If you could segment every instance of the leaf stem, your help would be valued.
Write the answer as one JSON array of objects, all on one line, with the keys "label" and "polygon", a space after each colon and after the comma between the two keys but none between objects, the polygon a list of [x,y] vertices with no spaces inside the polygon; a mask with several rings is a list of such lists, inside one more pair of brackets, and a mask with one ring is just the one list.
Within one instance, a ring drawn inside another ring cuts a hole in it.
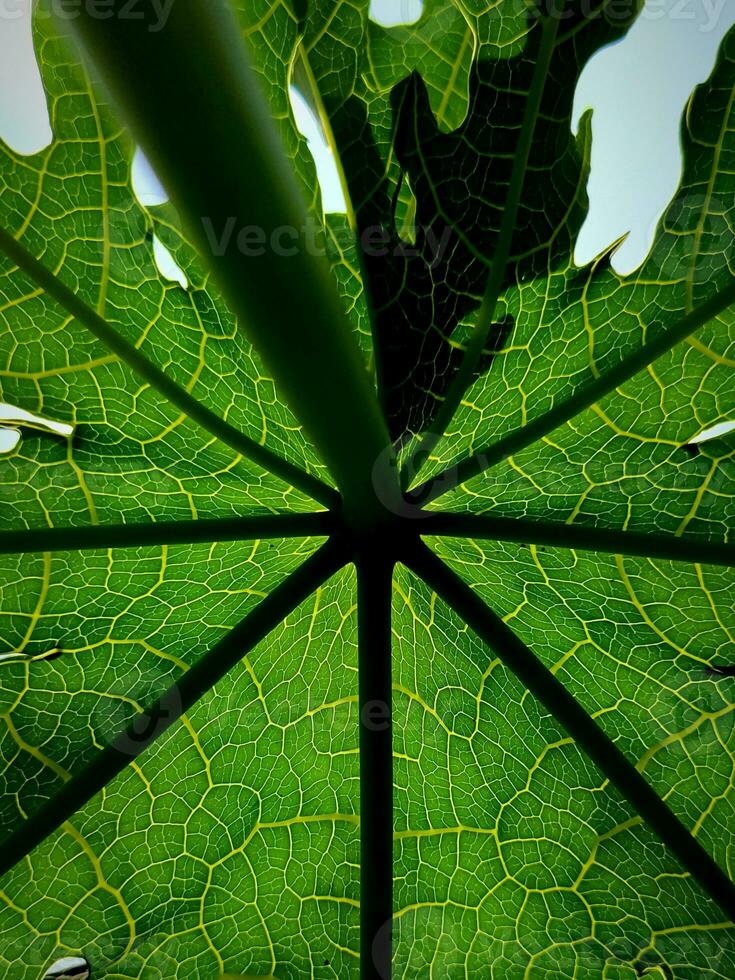
[{"label": "leaf stem", "polygon": [[426,582],[471,627],[574,739],[621,795],[669,848],[684,868],[731,921],[735,921],[735,885],[611,739],[554,675],[515,634],[498,615],[485,605],[469,586],[424,545],[419,543],[403,559],[409,568]]},{"label": "leaf stem", "polygon": [[735,545],[683,537],[659,535],[632,531],[611,530],[575,525],[544,523],[531,520],[500,517],[491,514],[437,513],[427,512],[418,526],[422,535],[432,535],[523,543],[639,557],[735,567]]},{"label": "leaf stem", "polygon": [[328,513],[294,514],[258,515],[235,518],[207,519],[191,521],[170,521],[147,524],[129,524],[109,526],[91,526],[76,528],[49,528],[3,532],[0,542],[0,554],[26,554],[42,552],[77,551],[118,548],[151,547],[167,545],[206,543],[330,535],[335,530],[337,521]]},{"label": "leaf stem", "polygon": [[360,980],[391,980],[391,930],[393,890],[393,805],[391,615],[393,563],[378,540],[375,546],[362,548],[357,558],[360,744],[361,909],[361,933]]},{"label": "leaf stem", "polygon": [[36,812],[0,844],[0,876],[3,875],[73,816],[162,735],[314,591],[345,564],[346,558],[343,544],[336,539],[331,539],[276,588],[226,636],[205,655],[175,684],[135,720]]},{"label": "leaf stem", "polygon": [[[190,240],[211,269],[242,330],[258,350],[282,397],[288,402],[332,474],[342,494],[345,514],[356,527],[379,523],[386,510],[373,480],[376,464],[381,463],[383,479],[398,492],[387,427],[327,262],[323,230],[307,209],[234,17],[226,0],[176,0],[160,30],[151,31],[145,20],[124,16],[129,0],[111,0],[110,18],[100,18],[84,4],[71,23],[187,227]],[[263,246],[254,249],[242,240],[255,229]]]},{"label": "leaf stem", "polygon": [[411,496],[427,503],[456,488],[466,481],[535,443],[594,404],[604,398],[701,327],[709,322],[735,302],[735,280],[701,305],[661,332],[657,337],[623,359],[602,377],[582,387],[570,398],[521,428],[512,432],[447,469],[411,492]]},{"label": "leaf stem", "polygon": [[472,379],[483,352],[494,318],[498,300],[503,287],[536,125],[538,119],[545,86],[562,18],[561,13],[565,0],[555,0],[553,9],[544,17],[539,47],[515,154],[507,196],[504,205],[499,235],[478,319],[460,366],[447,391],[431,428],[424,434],[415,450],[410,453],[402,468],[405,475],[418,473],[429,457],[431,452],[448,427]]},{"label": "leaf stem", "polygon": [[73,317],[142,378],[189,418],[236,452],[328,507],[336,506],[340,502],[336,492],[317,479],[248,437],[202,404],[149,360],[79,297],[5,229],[0,228],[0,247],[12,261]]}]

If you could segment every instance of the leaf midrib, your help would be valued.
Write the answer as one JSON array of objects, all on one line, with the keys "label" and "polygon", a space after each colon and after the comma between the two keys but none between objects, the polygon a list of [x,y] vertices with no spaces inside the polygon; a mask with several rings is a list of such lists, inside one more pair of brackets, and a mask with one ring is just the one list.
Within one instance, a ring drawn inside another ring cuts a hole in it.
[{"label": "leaf midrib", "polygon": [[735,281],[733,281],[669,327],[663,329],[655,339],[645,343],[596,379],[580,388],[575,394],[524,426],[513,431],[442,471],[410,492],[410,496],[427,503],[435,500],[488,469],[542,440],[548,435],[615,391],[735,303]]},{"label": "leaf midrib", "polygon": [[566,0],[555,0],[542,23],[542,32],[520,133],[516,147],[511,177],[504,205],[500,231],[478,319],[461,363],[442,401],[437,417],[417,445],[403,462],[404,486],[406,476],[417,474],[428,460],[431,452],[448,428],[473,377],[481,358],[493,323],[507,268],[536,125],[539,116],[543,94],[561,22],[561,16]]},{"label": "leaf midrib", "polygon": [[327,507],[334,507],[339,499],[335,491],[319,480],[250,438],[205,406],[148,359],[67,286],[5,229],[0,227],[0,249],[51,298],[143,379],[185,415],[238,454],[254,462],[264,469]]}]

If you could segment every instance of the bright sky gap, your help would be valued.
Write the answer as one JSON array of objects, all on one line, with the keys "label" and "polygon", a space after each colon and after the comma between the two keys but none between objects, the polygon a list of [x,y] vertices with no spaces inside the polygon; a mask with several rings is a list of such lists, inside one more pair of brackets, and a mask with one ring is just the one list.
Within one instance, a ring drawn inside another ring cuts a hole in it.
[{"label": "bright sky gap", "polygon": [[[576,127],[585,111],[592,109],[592,171],[589,183],[590,210],[576,244],[575,262],[584,266],[620,239],[624,239],[612,257],[613,268],[622,275],[630,275],[642,265],[651,247],[658,222],[677,189],[682,169],[680,130],[682,117],[693,89],[710,75],[722,39],[735,21],[735,5],[727,0],[649,0],[625,39],[600,51],[586,66],[578,83],[573,121]],[[0,25],[0,137],[21,155],[40,153],[52,140],[48,111],[33,48],[30,15],[32,0],[18,0]],[[290,93],[295,120],[313,155],[326,212],[345,212],[345,201],[335,160],[312,111],[294,88]],[[423,0],[370,0],[370,18],[385,27],[415,23],[423,15]],[[137,197],[145,207],[165,202],[165,195],[140,153],[133,162],[133,181]],[[154,258],[162,276],[186,288],[186,277],[165,245],[157,237],[153,243]]]}]

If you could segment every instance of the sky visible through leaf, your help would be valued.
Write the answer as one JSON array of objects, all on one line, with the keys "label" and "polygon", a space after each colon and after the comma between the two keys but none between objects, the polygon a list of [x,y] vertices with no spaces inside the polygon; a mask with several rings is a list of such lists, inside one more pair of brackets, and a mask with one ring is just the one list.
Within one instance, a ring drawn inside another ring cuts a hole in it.
[{"label": "sky visible through leaf", "polygon": [[[599,54],[583,75],[578,92],[578,113],[592,105],[597,111],[591,211],[576,256],[583,265],[628,230],[631,234],[624,253],[619,256],[620,271],[631,271],[642,261],[650,246],[656,223],[675,190],[680,176],[679,124],[683,107],[694,86],[710,73],[720,41],[735,19],[730,3],[708,5],[702,0],[665,0],[664,4],[654,1],[626,40],[618,43],[619,54]],[[19,151],[30,153],[43,149],[51,138],[45,99],[32,45],[29,20],[30,0],[19,0],[6,8],[13,16],[4,16],[0,38],[0,134]],[[344,199],[336,170],[310,109],[296,94],[293,110],[315,156],[327,211],[343,209]],[[411,22],[420,12],[420,6],[408,0],[372,0],[371,13],[384,24]]]},{"label": "sky visible through leaf", "polygon": [[[649,0],[638,22],[626,38],[593,58],[580,79],[575,110],[575,123],[588,107],[595,110],[592,176],[590,186],[591,210],[580,236],[575,257],[583,266],[625,233],[629,233],[613,264],[621,273],[631,273],[642,263],[650,248],[657,223],[675,191],[681,175],[680,120],[693,87],[710,74],[720,42],[735,19],[735,10],[727,0]],[[46,103],[31,40],[30,19],[31,0],[6,0],[0,37],[0,135],[22,153],[38,152],[51,140]],[[344,210],[344,198],[335,164],[311,110],[296,92],[291,100],[298,124],[308,140],[317,165],[326,212]],[[371,0],[371,16],[385,25],[412,23],[422,11],[420,0]]]}]

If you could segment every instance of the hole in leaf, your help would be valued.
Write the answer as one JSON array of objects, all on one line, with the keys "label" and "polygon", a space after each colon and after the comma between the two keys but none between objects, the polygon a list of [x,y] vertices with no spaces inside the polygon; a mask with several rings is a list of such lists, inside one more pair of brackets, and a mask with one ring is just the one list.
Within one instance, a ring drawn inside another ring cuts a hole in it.
[{"label": "hole in leaf", "polygon": [[0,455],[6,455],[14,451],[21,441],[21,434],[18,430],[10,429],[0,428]]},{"label": "hole in leaf", "polygon": [[23,155],[38,153],[49,145],[53,139],[46,98],[34,49],[32,31],[32,0],[22,0],[6,7],[3,13],[3,24],[0,33],[0,137],[16,152]]},{"label": "hole in leaf", "polygon": [[28,659],[25,654],[20,651],[11,651],[0,655],[0,664],[8,662],[14,663],[19,661]]},{"label": "hole in leaf", "polygon": [[682,4],[680,0],[648,0],[626,37],[597,53],[584,68],[575,95],[573,126],[575,133],[586,110],[593,109],[591,172],[588,185],[590,210],[575,247],[575,263],[584,266],[618,240],[624,239],[610,259],[614,271],[626,276],[642,265],[652,247],[659,220],[677,192],[682,175],[681,120],[693,89],[711,74],[721,40],[735,21],[735,7],[731,4]]},{"label": "hole in leaf", "polygon": [[176,282],[184,289],[188,289],[188,280],[185,274],[181,268],[176,262],[173,256],[160,239],[154,235],[153,240],[153,252],[156,265],[161,276],[169,281]]},{"label": "hole in leaf", "polygon": [[7,403],[0,403],[0,422],[31,427],[65,437],[70,437],[74,431],[74,426],[68,423],[61,423],[32,413]]},{"label": "hole in leaf", "polygon": [[65,438],[70,438],[74,432],[74,428],[72,424],[57,422],[51,419],[40,416],[7,403],[0,403],[0,455],[6,455],[16,449],[21,441],[21,428],[25,427],[42,431]]},{"label": "hole in leaf", "polygon": [[735,421],[724,421],[704,429],[688,441],[687,446],[696,446],[725,436],[731,433],[735,432]]},{"label": "hole in leaf", "polygon": [[166,192],[141,149],[137,148],[134,155],[131,167],[131,181],[136,198],[145,207],[153,207],[162,205],[168,202],[168,196]]},{"label": "hole in leaf", "polygon": [[22,650],[15,650],[0,655],[0,664],[7,662],[18,662],[19,660],[30,661],[53,661],[61,657],[64,652],[59,646],[53,646],[39,654],[30,654]]},{"label": "hole in leaf", "polygon": [[84,959],[79,957],[66,957],[56,961],[46,972],[43,977],[43,980],[89,980],[91,975],[89,963]]},{"label": "hole in leaf", "polygon": [[325,213],[346,213],[347,209],[338,169],[332,150],[326,138],[320,121],[302,94],[295,86],[291,85],[289,89],[290,100],[296,126],[307,142],[316,168],[318,181],[321,189],[323,209]]},{"label": "hole in leaf", "polygon": [[424,7],[423,0],[371,0],[369,10],[369,16],[371,20],[383,27],[392,27],[416,23],[423,14]]},{"label": "hole in leaf", "polygon": [[[135,196],[144,209],[153,208],[167,203],[169,199],[167,194],[150,164],[140,148],[136,148],[131,167],[131,182]],[[188,280],[184,272],[175,260],[172,254],[156,234],[152,239],[153,254],[157,269],[162,277],[168,281],[176,282],[184,289],[188,289]]]}]

